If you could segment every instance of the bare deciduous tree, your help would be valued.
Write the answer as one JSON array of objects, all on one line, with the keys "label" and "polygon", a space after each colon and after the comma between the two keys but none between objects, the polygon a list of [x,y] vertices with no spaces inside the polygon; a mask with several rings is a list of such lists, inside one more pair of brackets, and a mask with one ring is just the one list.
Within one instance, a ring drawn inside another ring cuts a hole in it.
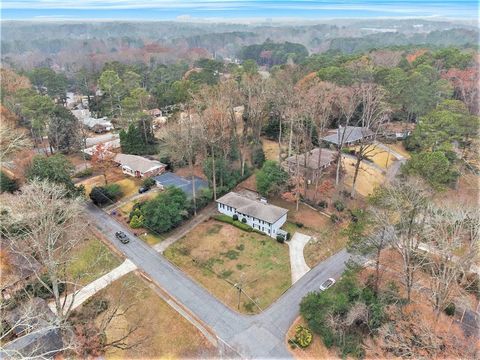
[{"label": "bare deciduous tree", "polygon": [[195,162],[203,148],[202,141],[204,139],[202,126],[199,122],[198,115],[192,113],[192,111],[189,107],[187,110],[187,116],[169,127],[168,130],[167,142],[174,160],[186,160],[190,169],[190,176],[192,176],[192,190],[194,210],[194,214],[196,215],[196,193],[195,182],[193,178],[194,174],[194,168]]},{"label": "bare deciduous tree", "polygon": [[479,241],[479,217],[477,211],[461,208],[441,208],[430,206],[426,229],[425,246],[428,253],[426,257],[428,258],[426,266],[430,274],[430,289],[432,293],[432,302],[437,318],[452,300],[458,289],[457,281],[466,274],[477,256]]},{"label": "bare deciduous tree", "polygon": [[28,138],[25,133],[16,129],[9,125],[0,123],[0,159],[4,160],[9,157],[13,154],[17,152],[25,149],[31,146],[31,142]]},{"label": "bare deciduous tree", "polygon": [[392,235],[392,245],[397,252],[401,255],[403,268],[403,278],[407,292],[407,300],[410,301],[412,289],[416,272],[421,268],[422,262],[417,255],[421,252],[419,248],[425,236],[425,223],[427,215],[428,201],[428,191],[421,181],[414,179],[409,179],[406,181],[397,181],[377,192],[373,200],[375,206],[380,208],[388,212],[387,218],[394,231]]},{"label": "bare deciduous tree", "polygon": [[362,106],[362,113],[359,126],[360,126],[367,131],[373,131],[373,137],[365,137],[361,138],[355,153],[356,160],[352,186],[351,196],[355,197],[356,185],[361,163],[364,160],[376,149],[375,145],[375,141],[380,130],[381,124],[386,120],[387,108],[384,101],[385,93],[383,89],[377,85],[372,83],[362,83],[359,88]]},{"label": "bare deciduous tree", "polygon": [[346,88],[340,88],[336,103],[340,110],[341,117],[339,118],[338,125],[336,150],[337,150],[336,184],[338,187],[340,180],[340,174],[342,163],[342,150],[348,135],[348,127],[352,125],[353,118],[356,110],[361,102],[361,94],[358,87],[352,87]]},{"label": "bare deciduous tree", "polygon": [[34,271],[34,276],[53,297],[58,324],[64,323],[70,314],[75,296],[69,297],[70,301],[61,295],[61,287],[65,287],[67,291],[71,290],[75,292],[76,285],[70,281],[66,270],[68,265],[72,260],[71,251],[85,236],[86,222],[83,218],[82,202],[81,198],[69,198],[68,192],[63,186],[45,181],[35,181],[22,188],[21,194],[5,196],[2,206],[2,221],[1,232],[3,237],[7,239],[9,250],[24,259],[26,263],[31,264],[37,261],[41,266],[41,270]]}]

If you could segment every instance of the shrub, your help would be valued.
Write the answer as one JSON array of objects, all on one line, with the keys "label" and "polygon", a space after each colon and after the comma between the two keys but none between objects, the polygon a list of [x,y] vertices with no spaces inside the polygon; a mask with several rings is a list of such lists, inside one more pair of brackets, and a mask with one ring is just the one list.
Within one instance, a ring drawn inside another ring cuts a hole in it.
[{"label": "shrub", "polygon": [[256,168],[260,168],[262,167],[264,162],[265,162],[265,155],[263,149],[261,145],[259,145],[254,148],[252,152],[252,163]]},{"label": "shrub", "polygon": [[287,184],[289,178],[288,174],[277,162],[268,160],[263,163],[262,169],[257,172],[256,177],[256,183],[258,191],[264,196],[267,196],[277,194],[283,191],[283,190]]},{"label": "shrub", "polygon": [[328,205],[327,201],[323,200],[322,200],[318,202],[317,206],[322,209],[326,209],[328,206]]},{"label": "shrub", "polygon": [[295,222],[296,226],[300,228],[301,228],[305,225],[303,223],[299,222]]},{"label": "shrub", "polygon": [[144,223],[146,227],[158,233],[162,233],[167,231],[178,225],[182,220],[188,217],[188,204],[186,194],[180,189],[173,187],[167,187],[165,191],[156,195],[156,197],[146,202],[142,205],[142,212],[145,218]]},{"label": "shrub", "polygon": [[238,215],[236,214],[235,213],[232,217],[232,218],[234,221],[238,221]]},{"label": "shrub", "polygon": [[223,270],[220,275],[220,278],[225,279],[232,275],[233,273],[233,271],[231,270]]},{"label": "shrub", "polygon": [[449,303],[447,307],[444,310],[444,311],[448,316],[452,316],[456,313],[455,312],[456,307],[454,303]]},{"label": "shrub", "polygon": [[295,343],[303,349],[308,347],[311,343],[313,339],[313,336],[311,331],[307,328],[300,325],[298,327],[297,325],[294,341],[295,339]]},{"label": "shrub", "polygon": [[227,223],[232,225],[240,229],[248,232],[252,232],[254,229],[247,224],[243,223],[242,222],[233,220],[232,218],[227,215],[223,214],[219,214],[221,215],[215,215],[214,218],[215,219],[219,221]]},{"label": "shrub", "polygon": [[215,215],[214,218],[215,219],[219,221],[231,224],[233,223],[234,219],[233,219],[227,215],[223,214],[218,214],[220,215]]},{"label": "shrub", "polygon": [[121,189],[119,185],[117,184],[109,184],[104,187],[106,189],[107,193],[110,198],[111,199],[115,201],[119,199],[123,194]]},{"label": "shrub", "polygon": [[279,235],[278,234],[276,238],[277,242],[282,243],[284,243],[285,240],[283,236]]},{"label": "shrub", "polygon": [[236,249],[240,251],[243,251],[245,248],[244,244],[238,244],[240,245],[236,246]]},{"label": "shrub", "polygon": [[291,239],[291,233],[289,232],[287,232],[287,238],[286,239],[287,241]]},{"label": "shrub", "polygon": [[252,232],[253,230],[254,229],[247,224],[241,222],[235,221],[232,224],[236,227],[240,229],[248,232]]},{"label": "shrub", "polygon": [[336,200],[333,204],[335,209],[340,212],[342,212],[345,208],[345,204],[340,200]]},{"label": "shrub", "polygon": [[241,222],[242,220],[242,223],[245,223],[243,224],[247,223],[247,219],[246,218],[242,218]]},{"label": "shrub", "polygon": [[106,190],[104,187],[93,187],[89,195],[90,198],[95,205],[100,206],[101,206],[109,203],[113,201],[110,199]]},{"label": "shrub", "polygon": [[331,222],[334,223],[338,223],[340,219],[336,214],[332,214],[330,217]]},{"label": "shrub", "polygon": [[156,183],[154,179],[152,178],[145,178],[142,183],[143,187],[148,188],[146,189],[151,189],[152,187],[156,185]]},{"label": "shrub", "polygon": [[231,249],[233,250],[229,250],[225,253],[220,253],[224,256],[231,260],[236,260],[240,254],[238,251]]},{"label": "shrub", "polygon": [[93,173],[93,169],[91,168],[87,168],[85,169],[80,171],[74,174],[73,177],[78,178],[83,178],[91,176]]},{"label": "shrub", "polygon": [[252,313],[255,306],[255,303],[251,301],[248,301],[250,302],[244,304],[244,307],[246,311],[251,313],[251,311]]},{"label": "shrub", "polygon": [[144,218],[143,215],[138,215],[140,216],[134,215],[131,219],[129,224],[132,229],[142,228],[144,222]]},{"label": "shrub", "polygon": [[0,193],[7,192],[13,193],[19,189],[18,181],[9,177],[2,171],[0,173]]}]

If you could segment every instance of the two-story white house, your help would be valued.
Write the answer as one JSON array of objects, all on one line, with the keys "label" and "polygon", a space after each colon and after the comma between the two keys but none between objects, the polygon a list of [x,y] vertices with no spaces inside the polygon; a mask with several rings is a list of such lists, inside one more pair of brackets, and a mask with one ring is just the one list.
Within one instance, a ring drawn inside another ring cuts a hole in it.
[{"label": "two-story white house", "polygon": [[[232,217],[237,214],[239,220],[264,233],[274,238],[276,238],[282,225],[286,222],[288,210],[271,204],[268,204],[266,200],[254,200],[234,192],[231,192],[217,199],[217,207],[219,212]],[[282,230],[280,233],[284,233]]]}]

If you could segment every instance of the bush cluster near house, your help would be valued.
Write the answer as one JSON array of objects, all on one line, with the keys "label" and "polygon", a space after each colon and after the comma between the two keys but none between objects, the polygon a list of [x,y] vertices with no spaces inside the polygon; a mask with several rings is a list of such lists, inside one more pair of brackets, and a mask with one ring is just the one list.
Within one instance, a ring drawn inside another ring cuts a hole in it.
[{"label": "bush cluster near house", "polygon": [[168,231],[178,225],[183,220],[189,216],[189,212],[190,204],[187,200],[186,194],[180,189],[173,187],[167,187],[164,192],[160,193],[154,198],[143,203],[136,204],[130,215],[130,224],[139,227],[143,226],[152,231],[159,233],[163,233]]},{"label": "bush cluster near house", "polygon": [[240,229],[248,232],[252,232],[254,229],[250,226],[242,221],[238,221],[238,215],[236,220],[229,216],[224,214],[220,214],[220,215],[213,216],[216,220],[230,224]]},{"label": "bush cluster near house", "polygon": [[90,198],[95,205],[100,206],[112,204],[122,197],[123,193],[119,185],[117,184],[110,184],[103,186],[97,186],[92,189],[89,195]]},{"label": "bush cluster near house", "polygon": [[150,189],[156,185],[156,183],[154,179],[150,177],[148,177],[144,179],[142,183],[142,186],[148,189]]},{"label": "bush cluster near house", "polygon": [[264,196],[269,196],[277,194],[281,192],[287,184],[288,179],[288,175],[286,171],[282,169],[278,163],[269,159],[268,161],[265,161],[261,169],[257,172],[256,176],[256,180],[257,190]]},{"label": "bush cluster near house", "polygon": [[357,279],[357,268],[350,267],[345,272],[340,280],[331,288],[325,291],[311,293],[302,299],[300,307],[300,312],[307,322],[312,331],[320,335],[326,347],[337,347],[343,357],[351,356],[359,358],[365,355],[361,345],[364,338],[380,327],[386,319],[384,308],[390,301],[386,296],[375,296],[372,289],[359,283]]}]

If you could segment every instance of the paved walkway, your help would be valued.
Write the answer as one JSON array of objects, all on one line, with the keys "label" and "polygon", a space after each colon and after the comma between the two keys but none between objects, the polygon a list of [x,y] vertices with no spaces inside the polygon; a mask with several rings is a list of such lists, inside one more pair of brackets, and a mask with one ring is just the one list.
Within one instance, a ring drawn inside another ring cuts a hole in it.
[{"label": "paved walkway", "polygon": [[288,242],[291,268],[292,285],[296,282],[307,273],[310,269],[306,263],[305,260],[303,251],[306,244],[310,241],[311,237],[307,235],[295,232],[291,240]]},{"label": "paved walkway", "polygon": [[[72,311],[82,304],[91,297],[101,290],[105,288],[113,282],[128,273],[137,269],[137,266],[129,260],[127,259],[119,266],[103,276],[90,283],[84,287],[72,294],[67,295],[65,303],[67,307],[73,300],[74,301],[71,307]],[[49,306],[53,312],[56,312],[55,304],[50,302]]]}]

